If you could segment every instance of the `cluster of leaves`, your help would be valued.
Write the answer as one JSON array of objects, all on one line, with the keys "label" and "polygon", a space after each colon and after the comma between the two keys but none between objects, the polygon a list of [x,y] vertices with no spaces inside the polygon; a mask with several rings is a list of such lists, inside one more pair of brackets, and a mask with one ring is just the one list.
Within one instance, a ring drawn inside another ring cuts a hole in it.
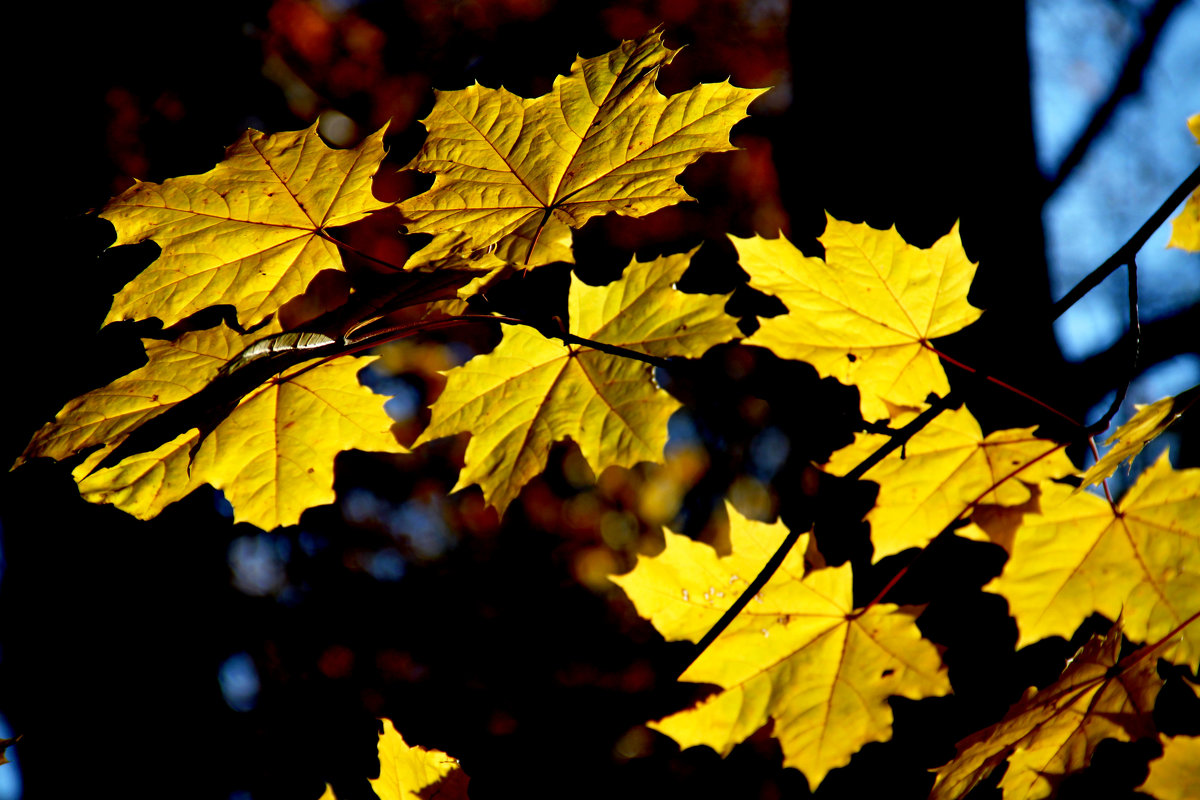
[{"label": "cluster of leaves", "polygon": [[[984,588],[1006,598],[1023,646],[1050,636],[1069,636],[1094,612],[1117,621],[1108,636],[1090,641],[1051,687],[1031,691],[999,723],[960,742],[958,756],[938,770],[934,797],[961,797],[1007,760],[1004,797],[1048,797],[1059,777],[1085,767],[1100,740],[1152,737],[1158,657],[1197,670],[1200,649],[1200,470],[1175,471],[1164,454],[1118,502],[1087,491],[1195,402],[1196,391],[1149,406],[1114,435],[1122,444],[1082,476],[1065,453],[1066,443],[1038,437],[1033,427],[984,433],[966,406],[955,410],[935,340],[972,325],[982,313],[966,301],[975,271],[955,228],[927,250],[908,245],[897,232],[828,218],[821,257],[806,257],[784,237],[732,239],[750,287],[781,302],[787,313],[764,319],[749,337],[725,309],[729,295],[686,294],[676,288],[696,251],[630,262],[619,279],[601,287],[571,279],[565,319],[554,324],[479,313],[491,288],[551,262],[572,262],[572,229],[608,212],[638,217],[689,198],[675,178],[702,154],[730,149],[729,132],[762,90],[707,83],[667,98],[654,85],[659,72],[675,56],[655,31],[599,57],[578,59],[546,96],[530,100],[478,85],[437,95],[424,146],[407,167],[435,175],[431,189],[397,204],[409,232],[433,237],[407,264],[337,281],[346,248],[333,231],[387,208],[370,189],[384,156],[381,130],[352,150],[330,150],[313,129],[270,136],[249,131],[209,173],[132,186],[101,210],[124,244],[154,241],[161,255],[118,294],[106,321],[158,319],[163,332],[146,340],[146,365],[67,404],[20,457],[77,458],[73,473],[84,497],[148,519],[205,482],[223,491],[238,520],[268,529],[297,523],[304,509],[333,501],[333,459],[346,448],[402,453],[444,436],[471,434],[456,490],[475,485],[500,514],[544,468],[552,445],[570,439],[593,472],[663,460],[668,419],[682,404],[655,381],[655,372],[735,340],[799,361],[858,391],[862,433],[820,467],[829,475],[872,481],[880,488],[868,516],[875,561],[953,535],[994,542],[1009,552],[1003,574]],[[719,686],[717,693],[651,725],[683,745],[707,745],[724,754],[770,721],[788,766],[802,770],[813,788],[867,743],[891,738],[890,696],[924,699],[952,692],[942,653],[916,626],[920,607],[853,601],[853,565],[828,566],[809,532],[745,518],[730,506],[729,554],[666,530],[666,550],[614,580],[664,637],[705,643],[682,680]],[[427,428],[408,446],[397,440],[380,397],[359,383],[359,373],[377,357],[355,354],[413,332],[484,320],[506,325],[498,347],[450,371]],[[446,763],[397,766],[403,741],[385,721],[379,797],[405,796],[449,777]],[[1168,798],[1162,775],[1188,761],[1195,739],[1168,739],[1146,787]],[[1187,221],[1176,226],[1176,245],[1195,248]],[[1145,646],[1121,658],[1124,638]]]}]

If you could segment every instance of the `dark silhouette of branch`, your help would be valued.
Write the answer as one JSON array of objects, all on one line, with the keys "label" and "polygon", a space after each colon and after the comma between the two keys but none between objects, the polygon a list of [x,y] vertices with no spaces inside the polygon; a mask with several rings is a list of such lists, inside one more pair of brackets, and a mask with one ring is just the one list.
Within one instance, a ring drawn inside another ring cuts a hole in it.
[{"label": "dark silhouette of branch", "polygon": [[[1196,331],[1200,329],[1200,304],[1195,304],[1173,315],[1142,323],[1138,359],[1138,371],[1142,372],[1177,355],[1196,352]],[[1109,348],[1069,367],[1069,383],[1076,387],[1078,408],[1088,408],[1097,404],[1112,386],[1112,377],[1120,374],[1128,363],[1132,345],[1128,333]]]},{"label": "dark silhouette of branch", "polygon": [[1118,268],[1129,263],[1149,238],[1167,219],[1171,214],[1200,183],[1200,165],[1189,176],[1185,178],[1153,215],[1140,227],[1136,233],[1109,258],[1080,281],[1062,298],[1052,305],[1049,319],[1054,320],[1059,317]]},{"label": "dark silhouette of branch", "polygon": [[1089,121],[1053,175],[1046,180],[1042,188],[1043,202],[1057,191],[1082,160],[1097,137],[1107,126],[1121,101],[1128,96],[1136,93],[1141,89],[1144,72],[1167,20],[1181,0],[1159,0],[1141,18],[1141,34],[1129,51],[1116,80],[1103,103],[1095,109]]}]

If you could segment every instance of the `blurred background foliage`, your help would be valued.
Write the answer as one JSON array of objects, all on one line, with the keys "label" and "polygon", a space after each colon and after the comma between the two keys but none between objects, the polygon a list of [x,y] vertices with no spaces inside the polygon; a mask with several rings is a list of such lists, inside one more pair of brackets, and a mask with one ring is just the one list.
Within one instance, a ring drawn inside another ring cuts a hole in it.
[{"label": "blurred background foliage", "polygon": [[[395,1],[280,0],[181,7],[147,3],[21,10],[15,29],[41,44],[35,60],[23,55],[9,109],[20,237],[34,255],[13,261],[4,295],[10,350],[8,457],[66,400],[138,366],[137,325],[97,330],[111,294],[154,257],[154,246],[107,251],[112,229],[87,213],[133,182],[207,171],[245,127],[293,131],[319,118],[327,142],[347,146],[386,124],[390,154],[375,191],[392,200],[422,191],[429,178],[400,170],[420,146],[434,91],[479,83],[537,97],[578,53],[591,57],[662,22],[669,46],[687,45],[658,83],[668,95],[705,80],[774,87],[733,132],[738,151],[703,157],[681,180],[697,200],[638,220],[599,218],[576,233],[576,275],[592,284],[612,280],[629,260],[704,245],[681,289],[736,293],[728,309],[746,320],[782,310],[745,287],[725,235],[784,234],[813,256],[826,214],[898,229],[911,242],[927,247],[960,219],[967,253],[981,264],[971,301],[989,313],[944,349],[1082,418],[1095,418],[1126,367],[1123,277],[1117,275],[1055,327],[1035,323],[1039,311],[1118,247],[1196,163],[1184,119],[1200,109],[1200,7],[1165,1],[1039,0],[972,11],[952,2],[865,8],[772,0],[633,0],[586,5],[540,0]],[[0,737],[24,733],[12,765],[0,767],[0,797],[76,796],[110,787],[128,796],[317,797],[329,781],[342,798],[371,797],[376,716],[390,717],[407,740],[461,758],[475,797],[682,794],[765,798],[805,796],[806,784],[763,730],[723,761],[707,748],[685,751],[641,725],[705,694],[673,679],[692,654],[687,644],[665,644],[605,577],[662,548],[662,524],[725,548],[722,497],[749,516],[810,524],[831,563],[856,562],[856,592],[865,602],[911,558],[902,554],[870,567],[865,513],[874,491],[825,477],[809,465],[849,442],[856,420],[854,392],[761,350],[726,345],[657,379],[688,406],[672,419],[666,463],[593,474],[572,444],[562,444],[501,522],[474,488],[451,496],[466,437],[439,441],[410,455],[343,454],[337,461],[338,503],[307,512],[299,526],[267,532],[232,524],[225,501],[206,487],[147,524],[81,502],[64,468],[38,462],[4,478],[0,559]],[[895,698],[895,742],[869,746],[821,785],[825,798],[873,792],[884,782],[891,797],[922,797],[958,738],[997,719],[1029,684],[1047,685],[1081,641],[1048,640],[1014,654],[1015,631],[1002,600],[978,590],[1004,563],[994,546],[939,539],[888,599],[929,604],[921,628],[946,649],[956,696],[916,704]],[[1196,339],[1200,268],[1194,256],[1161,252],[1163,235],[1145,253],[1143,370],[1132,399],[1146,403],[1200,381]],[[402,442],[418,436],[447,369],[495,346],[499,330],[481,326],[391,344],[361,378],[384,395]],[[530,317],[563,316],[570,265],[553,265],[488,297],[496,308]],[[950,375],[986,429],[1045,423],[1044,435],[1067,434],[1029,404]],[[1136,786],[1153,745],[1116,745],[1100,766],[1066,782],[1063,797]],[[356,248],[398,265],[421,243],[396,235],[398,217],[384,213],[341,232]],[[1197,463],[1194,414],[1165,438],[1177,467]]]}]

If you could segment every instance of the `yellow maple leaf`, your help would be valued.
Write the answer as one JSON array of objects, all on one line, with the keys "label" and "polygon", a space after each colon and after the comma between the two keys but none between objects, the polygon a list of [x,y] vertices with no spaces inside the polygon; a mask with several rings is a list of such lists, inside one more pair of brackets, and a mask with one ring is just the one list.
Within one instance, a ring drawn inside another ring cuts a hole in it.
[{"label": "yellow maple leaf", "polygon": [[205,174],[167,179],[161,184],[139,182],[110,201],[99,213],[116,227],[118,246],[152,240],[162,249],[159,258],[118,293],[105,322],[156,317],[168,327],[205,306],[232,304],[243,327],[253,326],[303,291],[321,269],[341,269],[339,249],[326,237],[329,228],[351,223],[389,205],[372,197],[371,180],[383,158],[382,129],[351,150],[331,150],[321,141],[315,124],[306,130],[268,135],[250,129],[226,151],[226,159]]},{"label": "yellow maple leaf", "polygon": [[[814,789],[830,770],[844,765],[865,743],[890,740],[892,713],[886,698],[897,695],[913,699],[949,694],[951,688],[937,648],[922,637],[914,621],[921,609],[881,603],[857,612],[853,607],[851,565],[803,572],[808,534],[803,536],[765,587],[680,679],[719,685],[723,690],[690,709],[650,724],[685,747],[707,745],[724,755],[772,718],[786,765],[801,769]],[[629,596],[639,611],[668,639],[698,641],[747,586],[786,536],[786,526],[746,520],[729,506],[731,555],[720,558],[712,547],[664,530],[666,549],[656,558],[640,558],[633,572],[612,578]]]},{"label": "yellow maple leaf", "polygon": [[667,98],[654,87],[659,70],[679,52],[665,48],[658,29],[637,40],[625,41],[615,50],[594,58],[577,57],[568,76],[557,77],[550,93],[535,99],[523,99],[503,89],[490,89],[477,84],[464,90],[437,92],[434,108],[423,121],[429,133],[420,153],[407,166],[437,176],[430,191],[399,204],[411,234],[459,231],[471,237],[478,248],[496,247],[496,254],[507,261],[530,266],[556,261],[571,261],[569,227],[580,227],[590,218],[611,212],[638,217],[690,198],[674,178],[704,153],[730,150],[728,131],[745,116],[748,104],[767,89],[738,89],[727,82],[701,85]]},{"label": "yellow maple leaf", "polygon": [[414,800],[435,796],[441,800],[466,800],[469,777],[461,770],[458,760],[443,752],[407,745],[390,720],[382,719],[383,730],[378,743],[378,755],[380,763],[380,778],[369,781],[379,800]]},{"label": "yellow maple leaf", "polygon": [[1148,778],[1136,789],[1143,793],[1152,795],[1157,800],[1193,800],[1200,796],[1200,736],[1177,736],[1171,737],[1159,736],[1163,746],[1163,755],[1150,761]]},{"label": "yellow maple leaf", "polygon": [[[641,461],[662,463],[668,418],[681,404],[654,383],[652,367],[646,363],[547,338],[527,327],[509,327],[497,349],[447,373],[447,386],[432,407],[432,421],[413,446],[468,430],[472,435],[455,491],[479,483],[486,499],[502,513],[524,485],[544,468],[551,444],[569,437],[577,444],[596,475],[611,465],[630,467]],[[568,301],[571,334],[658,357],[683,356],[698,357],[712,346],[740,336],[735,319],[723,313],[728,295],[685,294],[672,288],[690,264],[691,252],[640,262],[633,259],[620,279],[606,286],[590,287],[573,276]]]},{"label": "yellow maple leaf", "polygon": [[[435,797],[439,800],[467,800],[469,778],[459,764],[458,760],[441,751],[408,745],[389,719],[381,719],[382,729],[377,746],[380,769],[379,779],[370,779],[371,786],[379,800],[418,800]],[[327,783],[324,794],[318,800],[337,800],[332,788]]]},{"label": "yellow maple leaf", "polygon": [[[1060,444],[1033,436],[1033,428],[996,431],[984,437],[975,417],[965,408],[944,412],[911,438],[902,451],[894,451],[865,473],[864,477],[881,485],[875,505],[865,518],[870,522],[875,561],[911,547],[923,547],[951,522],[972,510],[975,504],[1018,506],[1031,500],[1030,484],[1075,473],[1075,468]],[[844,475],[889,440],[882,434],[858,433],[853,444],[834,453],[824,469],[835,475]],[[893,422],[899,427],[914,419],[916,412],[899,412]]]},{"label": "yellow maple leaf", "polygon": [[149,518],[205,482],[223,490],[234,509],[234,518],[267,529],[296,523],[305,508],[333,501],[333,459],[338,452],[352,448],[404,453],[392,435],[381,397],[358,383],[357,374],[370,360],[347,356],[295,365],[247,392],[196,448],[201,432],[193,426],[149,452],[133,453],[109,468],[96,468],[140,427],[196,395],[215,379],[219,372],[264,332],[244,336],[223,327],[186,333],[174,342],[146,340],[148,363],[132,373],[69,402],[56,417],[36,434],[17,464],[31,457],[65,458],[93,447],[97,448],[72,472],[86,500],[112,504],[140,518]]},{"label": "yellow maple leaf", "polygon": [[761,327],[744,343],[770,348],[778,357],[807,361],[819,374],[859,388],[862,416],[869,421],[889,417],[889,406],[923,407],[929,393],[944,395],[950,388],[938,357],[930,348],[930,340],[954,333],[975,321],[982,313],[965,300],[976,268],[962,248],[957,225],[927,250],[906,244],[894,228],[879,231],[864,224],[843,223],[827,215],[827,228],[819,240],[825,246],[825,258],[807,258],[783,236],[776,239],[730,237],[738,251],[740,265],[750,275],[749,286],[780,299],[791,313],[761,320]]},{"label": "yellow maple leaf", "polygon": [[1120,426],[1104,443],[1112,448],[1084,474],[1079,490],[1089,485],[1097,484],[1113,474],[1120,462],[1135,458],[1149,442],[1156,438],[1175,422],[1200,396],[1200,386],[1195,386],[1174,397],[1167,397],[1148,405],[1138,405],[1136,413],[1124,424]]},{"label": "yellow maple leaf", "polygon": [[[1144,472],[1116,506],[1091,493],[1074,494],[1068,485],[1042,483],[1041,513],[1027,515],[1016,536],[1012,554],[1001,575],[983,588],[1006,598],[1019,630],[1019,647],[1049,636],[1070,637],[1081,622],[1094,611],[1113,619],[1122,616],[1127,636],[1136,641],[1156,641],[1200,614],[1200,469],[1173,471],[1166,454]],[[1192,623],[1182,630],[1182,642],[1169,657],[1194,669],[1200,662],[1200,624]]]},{"label": "yellow maple leaf", "polygon": [[[1172,233],[1166,247],[1173,247],[1192,252],[1200,252],[1200,187],[1192,192],[1179,215],[1172,220]],[[1200,112],[1188,118],[1188,127],[1198,144],[1200,144]]]},{"label": "yellow maple leaf", "polygon": [[1156,655],[1148,650],[1130,657],[1131,666],[1111,674],[1118,660],[1122,637],[1119,626],[1114,626],[1106,637],[1094,637],[1073,657],[1056,683],[1040,691],[1031,688],[1000,722],[958,742],[956,758],[936,770],[937,779],[929,800],[954,800],[965,796],[1006,759],[1009,766],[999,784],[1005,800],[1037,800],[1051,796],[1064,776],[1087,767],[1099,742],[1107,738],[1127,741],[1153,735],[1152,709],[1162,681],[1156,674]]}]

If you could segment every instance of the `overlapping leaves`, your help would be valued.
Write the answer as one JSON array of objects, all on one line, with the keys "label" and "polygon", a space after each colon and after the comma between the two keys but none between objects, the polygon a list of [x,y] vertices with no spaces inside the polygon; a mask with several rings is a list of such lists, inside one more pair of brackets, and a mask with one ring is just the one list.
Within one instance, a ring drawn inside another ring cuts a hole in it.
[{"label": "overlapping leaves", "polygon": [[[887,697],[902,696],[914,699],[949,694],[950,685],[937,648],[922,637],[914,622],[921,609],[880,603],[864,610],[853,607],[851,565],[805,572],[803,542],[791,551],[778,572],[725,632],[681,675],[681,680],[716,684],[723,689],[694,707],[651,724],[686,747],[705,743],[724,755],[771,719],[784,755],[784,765],[800,768],[815,789],[830,769],[842,766],[867,742],[890,740],[892,715]],[[713,625],[773,553],[787,532],[783,525],[749,521],[730,508],[732,554],[721,559],[711,547],[666,531],[667,547],[658,557],[641,559],[632,574],[614,577],[644,617],[649,618],[665,638],[697,641]]]},{"label": "overlapping leaves", "polygon": [[[947,525],[972,510],[978,504],[1017,506],[1029,501],[1033,484],[1075,473],[1075,468],[1059,443],[1035,437],[1032,428],[997,431],[984,437],[977,420],[964,408],[942,414],[908,441],[903,453],[895,451],[865,473],[865,479],[881,484],[876,503],[868,515],[875,560],[911,547],[923,547]],[[858,433],[854,444],[833,454],[825,469],[834,474],[844,475],[887,442],[887,435]],[[915,412],[901,412],[892,421],[900,427],[916,417]]]},{"label": "overlapping leaves", "polygon": [[186,420],[195,424],[148,452],[135,452],[109,467],[95,471],[135,431],[208,388],[230,362],[261,334],[242,335],[221,327],[183,334],[177,341],[146,340],[148,364],[128,375],[70,402],[32,439],[21,460],[38,456],[61,459],[96,448],[73,473],[86,499],[111,503],[136,516],[146,519],[205,482],[223,490],[234,509],[235,519],[267,529],[295,523],[304,509],[333,500],[333,457],[347,448],[396,452],[405,450],[390,433],[391,422],[383,409],[384,399],[360,384],[357,375],[370,361],[350,356],[298,364],[240,396],[230,398],[234,406],[214,419],[202,438],[203,416]]},{"label": "overlapping leaves", "polygon": [[1108,738],[1124,741],[1154,735],[1150,713],[1163,682],[1155,672],[1156,660],[1152,651],[1131,655],[1123,668],[1117,666],[1122,639],[1120,627],[1115,625],[1106,637],[1093,637],[1071,660],[1059,680],[1039,692],[1033,688],[997,723],[961,741],[955,758],[937,770],[936,782],[930,800],[952,800],[963,797],[1007,760],[1008,768],[999,784],[1005,800],[1037,800],[1051,796],[1064,776],[1087,767],[1098,744]]}]

